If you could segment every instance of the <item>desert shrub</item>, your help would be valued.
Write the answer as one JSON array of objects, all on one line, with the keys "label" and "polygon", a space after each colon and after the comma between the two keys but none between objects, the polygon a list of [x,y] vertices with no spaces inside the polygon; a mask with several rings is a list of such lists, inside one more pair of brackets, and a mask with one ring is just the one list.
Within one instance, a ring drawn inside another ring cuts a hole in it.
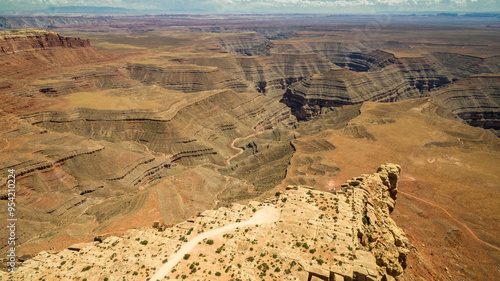
[{"label": "desert shrub", "polygon": [[92,266],[87,266],[83,268],[82,271],[82,272],[90,270]]}]

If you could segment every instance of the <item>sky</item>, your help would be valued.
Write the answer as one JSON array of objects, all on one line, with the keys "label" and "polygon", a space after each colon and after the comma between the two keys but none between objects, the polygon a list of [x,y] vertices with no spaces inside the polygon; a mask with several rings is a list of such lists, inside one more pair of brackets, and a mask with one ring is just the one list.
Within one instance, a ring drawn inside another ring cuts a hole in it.
[{"label": "sky", "polygon": [[95,6],[116,7],[143,10],[154,10],[160,12],[200,12],[221,14],[226,13],[343,13],[361,13],[423,11],[462,12],[500,12],[500,0],[0,0],[0,11],[27,10],[42,10],[50,7],[73,6]]}]

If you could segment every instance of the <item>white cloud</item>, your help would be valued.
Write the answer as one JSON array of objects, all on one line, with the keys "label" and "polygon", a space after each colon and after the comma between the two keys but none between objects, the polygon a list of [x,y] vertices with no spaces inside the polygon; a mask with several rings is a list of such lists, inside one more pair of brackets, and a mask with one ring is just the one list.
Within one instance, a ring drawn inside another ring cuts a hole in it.
[{"label": "white cloud", "polygon": [[333,13],[338,11],[349,12],[367,12],[385,11],[393,9],[398,10],[407,10],[450,11],[463,10],[480,11],[481,9],[485,11],[492,11],[490,7],[497,7],[496,11],[500,10],[500,7],[496,4],[498,0],[0,0],[0,10],[16,8],[23,9],[41,9],[53,6],[109,6],[142,9],[173,10],[181,11],[183,9],[196,8],[210,12],[260,12],[264,13],[269,12],[306,12],[310,13],[319,12],[328,12]]},{"label": "white cloud", "polygon": [[[255,1],[249,0],[214,0],[213,3],[229,5],[237,5],[244,4],[256,6],[258,5],[263,6],[288,7],[325,7],[348,6],[374,5],[376,1],[362,0],[354,0],[350,1],[344,0],[335,0],[331,1],[323,0],[269,0],[263,1],[259,0]],[[381,0],[384,1],[391,1],[404,2],[408,0]]]}]

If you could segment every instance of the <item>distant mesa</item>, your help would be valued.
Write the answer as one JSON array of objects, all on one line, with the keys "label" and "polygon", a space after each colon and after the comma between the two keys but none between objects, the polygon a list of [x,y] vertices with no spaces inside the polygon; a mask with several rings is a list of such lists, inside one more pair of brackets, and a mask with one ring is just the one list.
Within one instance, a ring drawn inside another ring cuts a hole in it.
[{"label": "distant mesa", "polygon": [[9,88],[0,87],[0,92],[7,90],[11,91],[24,86],[27,82],[23,79],[31,79],[51,73],[59,71],[61,67],[66,67],[104,62],[110,60],[112,56],[92,48],[88,39],[84,39],[73,37],[62,36],[54,32],[37,29],[24,29],[20,30],[10,30],[0,31],[0,68],[4,70],[0,79],[0,83],[5,84],[10,84]]},{"label": "distant mesa", "polygon": [[90,47],[90,42],[88,39],[84,39],[62,36],[52,31],[37,29],[25,29],[23,30],[12,30],[0,31],[0,46],[1,54],[17,53],[21,51],[32,51],[58,47],[69,48]]}]

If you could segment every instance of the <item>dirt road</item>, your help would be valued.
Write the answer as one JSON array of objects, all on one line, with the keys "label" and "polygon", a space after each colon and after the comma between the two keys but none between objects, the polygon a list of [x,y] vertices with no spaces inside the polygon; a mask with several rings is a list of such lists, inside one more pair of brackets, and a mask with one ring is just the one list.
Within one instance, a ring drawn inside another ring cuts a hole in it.
[{"label": "dirt road", "polygon": [[400,193],[411,198],[416,199],[430,205],[440,209],[446,214],[453,220],[457,223],[461,225],[463,227],[469,232],[471,236],[479,242],[496,250],[500,251],[500,248],[497,247],[487,242],[482,240],[478,237],[476,235],[468,226],[458,220],[454,217],[446,210],[440,206],[436,204],[426,200],[410,194],[406,193],[407,192],[398,191],[398,193]]},{"label": "dirt road", "polygon": [[238,147],[234,146],[237,141],[239,141],[251,138],[252,137],[254,137],[266,131],[259,131],[261,132],[254,133],[245,137],[242,137],[234,139],[231,144],[231,148],[238,150],[240,151],[238,153],[233,155],[229,158],[226,161],[227,165],[229,166],[232,159],[240,155],[244,152],[244,150]]},{"label": "dirt road", "polygon": [[178,252],[168,257],[169,261],[165,264],[154,274],[150,280],[155,281],[164,279],[165,276],[168,275],[173,268],[184,256],[184,255],[189,253],[198,243],[207,238],[218,235],[236,228],[259,224],[276,222],[279,219],[280,215],[279,211],[275,208],[270,206],[267,206],[260,210],[255,213],[249,220],[224,226],[201,234],[197,236],[188,242],[180,248]]}]

